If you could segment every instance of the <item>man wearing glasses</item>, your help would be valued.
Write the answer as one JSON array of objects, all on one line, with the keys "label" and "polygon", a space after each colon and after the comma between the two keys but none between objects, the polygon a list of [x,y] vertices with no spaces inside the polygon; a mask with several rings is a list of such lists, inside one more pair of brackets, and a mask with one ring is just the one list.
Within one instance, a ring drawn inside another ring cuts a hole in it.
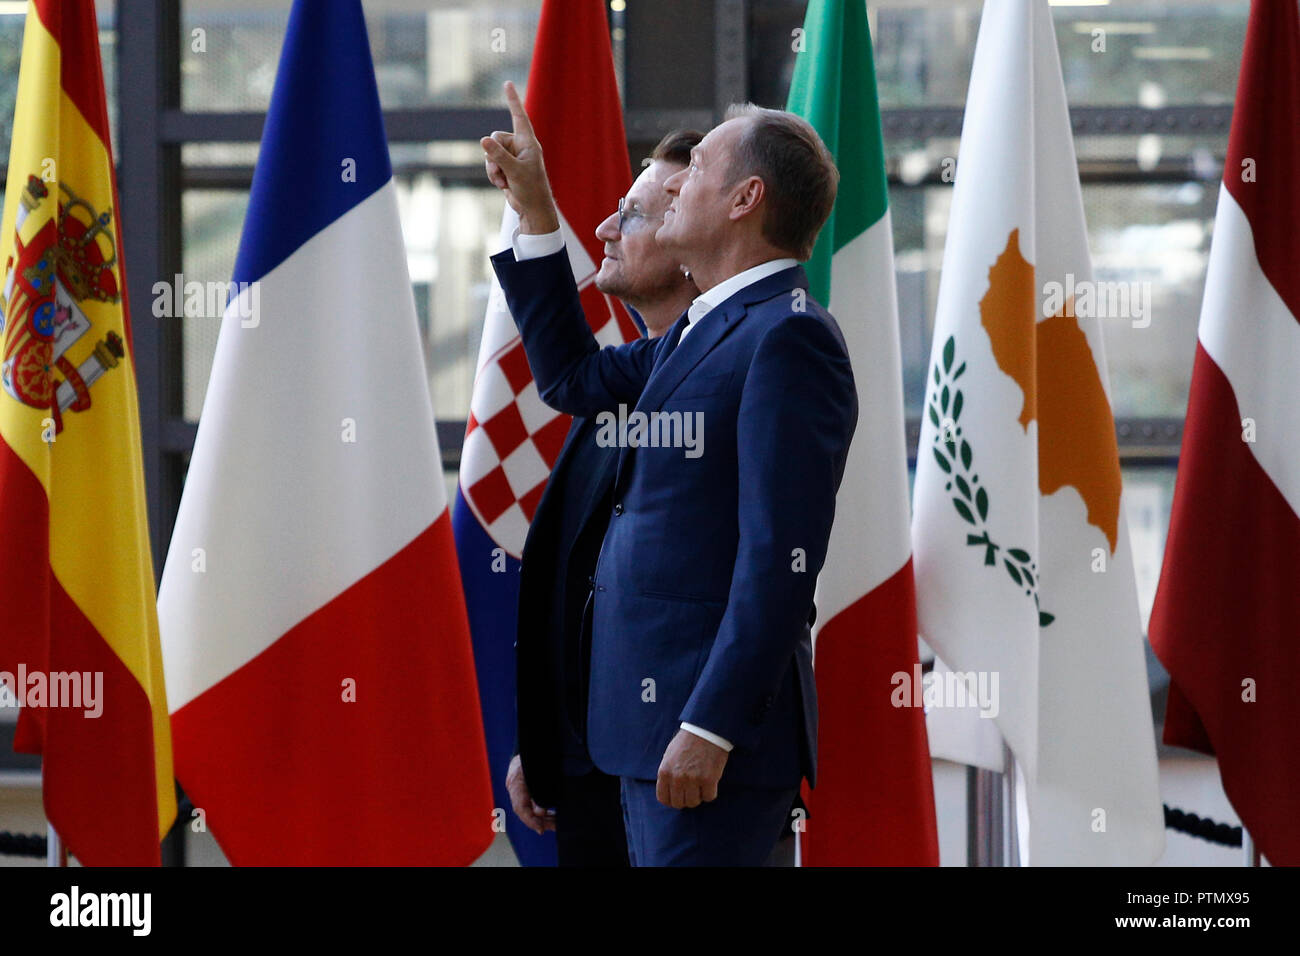
[{"label": "man wearing glasses", "polygon": [[[588,662],[582,637],[583,613],[610,514],[618,448],[597,444],[595,420],[575,418],[536,512],[522,554],[516,649],[518,748],[508,771],[507,786],[515,813],[534,831],[556,830],[560,866],[625,866],[629,865],[618,777],[603,774],[590,760],[585,739]],[[642,322],[650,339],[664,335],[700,293],[692,280],[654,241],[670,201],[662,183],[689,163],[690,151],[703,137],[693,130],[678,130],[663,137],[617,210],[600,224],[595,235],[605,243],[605,255],[594,283],[602,293],[619,297]],[[516,234],[513,247],[521,258],[553,251],[529,249],[530,236]]]}]

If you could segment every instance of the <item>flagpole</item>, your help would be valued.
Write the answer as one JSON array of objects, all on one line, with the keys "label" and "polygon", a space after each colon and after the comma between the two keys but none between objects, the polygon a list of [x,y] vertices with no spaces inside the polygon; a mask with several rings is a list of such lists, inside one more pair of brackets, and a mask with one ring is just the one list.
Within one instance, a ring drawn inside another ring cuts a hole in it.
[{"label": "flagpole", "polygon": [[68,867],[67,852],[60,836],[52,825],[47,825],[47,867]]},{"label": "flagpole", "polygon": [[968,793],[967,810],[968,834],[968,865],[980,867],[1002,866],[1004,842],[1003,835],[1002,788],[996,772],[981,768],[967,766]]},{"label": "flagpole", "polygon": [[1257,846],[1247,829],[1243,825],[1242,832],[1242,843],[1244,854],[1243,866],[1250,867],[1262,867],[1261,855]]},{"label": "flagpole", "polygon": [[1004,796],[1002,809],[1003,817],[1002,835],[1004,841],[1002,851],[1002,866],[1021,867],[1018,833],[1018,809],[1016,787],[1016,770],[1014,754],[1004,740],[1003,745],[1004,766],[1002,788]]}]

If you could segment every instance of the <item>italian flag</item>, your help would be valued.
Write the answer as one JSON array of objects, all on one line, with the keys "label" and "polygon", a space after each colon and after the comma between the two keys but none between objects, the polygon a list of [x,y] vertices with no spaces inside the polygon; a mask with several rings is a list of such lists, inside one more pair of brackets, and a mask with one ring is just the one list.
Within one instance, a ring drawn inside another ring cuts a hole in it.
[{"label": "italian flag", "polygon": [[1300,576],[1300,454],[1293,425],[1300,400],[1300,243],[1296,232],[1300,216],[1300,23],[1296,3],[1258,0],[1252,6],[1210,256],[1182,448],[1164,563],[1150,622],[1151,644],[1171,676],[1164,732],[1165,742],[1217,755],[1225,791],[1263,855],[1274,865],[1300,865],[1300,702],[1291,685],[1300,668],[1296,600]]},{"label": "italian flag", "polygon": [[893,706],[898,673],[911,680],[918,669],[916,610],[909,530],[908,480],[899,334],[891,228],[880,117],[865,5],[858,0],[813,0],[808,9],[787,109],[811,121],[835,157],[841,174],[837,202],[806,267],[812,295],[835,315],[845,337],[859,390],[860,417],[839,491],[827,558],[817,584],[814,662],[819,699],[818,786],[804,795],[810,811],[801,846],[805,865],[938,865],[938,851],[931,768],[922,708]]}]

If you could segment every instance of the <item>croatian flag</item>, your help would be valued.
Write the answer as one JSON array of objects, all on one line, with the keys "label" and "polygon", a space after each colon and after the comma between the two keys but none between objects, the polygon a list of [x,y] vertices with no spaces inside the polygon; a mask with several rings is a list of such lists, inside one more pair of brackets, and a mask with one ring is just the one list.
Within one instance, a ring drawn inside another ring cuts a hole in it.
[{"label": "croatian flag", "polygon": [[297,0],[291,14],[234,273],[236,292],[224,315],[207,395],[158,599],[177,776],[232,864],[469,864],[492,840],[493,811],[468,631],[392,173],[362,10],[358,0],[318,3]]},{"label": "croatian flag", "polygon": [[[572,420],[541,402],[519,335],[495,279],[487,310],[463,452],[453,521],[472,633],[496,806],[510,807],[504,783],[515,742],[515,641],[519,562],[528,529]],[[593,232],[631,186],[630,166],[603,2],[599,0],[545,0],[526,91],[525,105],[544,150],[569,255],[586,317],[601,345],[618,344],[638,337],[637,328],[619,300],[601,294],[593,284],[602,252]],[[522,865],[555,865],[554,834],[536,835],[507,811],[507,832]],[[508,248],[518,219],[507,207],[498,248]]]}]

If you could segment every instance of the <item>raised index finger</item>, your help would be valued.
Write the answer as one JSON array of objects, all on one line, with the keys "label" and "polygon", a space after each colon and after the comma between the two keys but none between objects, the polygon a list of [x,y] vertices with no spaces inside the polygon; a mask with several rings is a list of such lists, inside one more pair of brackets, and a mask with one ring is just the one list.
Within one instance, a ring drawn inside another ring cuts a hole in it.
[{"label": "raised index finger", "polygon": [[512,117],[514,133],[522,134],[532,139],[536,139],[532,125],[522,101],[513,83],[508,80],[505,84],[505,89],[507,104]]}]

